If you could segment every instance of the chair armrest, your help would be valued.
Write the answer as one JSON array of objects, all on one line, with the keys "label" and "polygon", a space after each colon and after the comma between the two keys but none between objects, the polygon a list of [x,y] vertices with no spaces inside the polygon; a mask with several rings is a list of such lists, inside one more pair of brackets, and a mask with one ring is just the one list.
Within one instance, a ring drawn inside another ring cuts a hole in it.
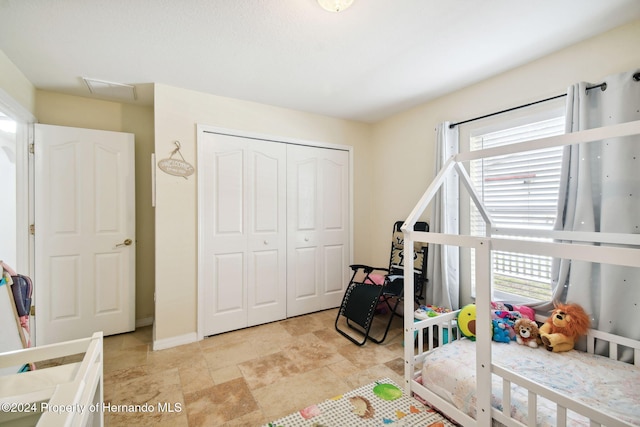
[{"label": "chair armrest", "polygon": [[361,269],[367,274],[368,274],[374,271],[383,271],[389,273],[389,268],[374,267],[366,265],[360,264],[354,264],[349,266],[354,272]]}]

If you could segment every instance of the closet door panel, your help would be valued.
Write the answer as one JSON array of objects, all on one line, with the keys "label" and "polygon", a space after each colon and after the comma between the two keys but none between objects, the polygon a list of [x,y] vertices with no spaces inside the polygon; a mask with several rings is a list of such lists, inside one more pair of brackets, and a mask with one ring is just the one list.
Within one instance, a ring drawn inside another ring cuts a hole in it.
[{"label": "closet door panel", "polygon": [[341,300],[344,293],[344,282],[345,278],[343,272],[349,266],[344,264],[345,256],[344,250],[346,245],[338,244],[340,245],[326,245],[324,248],[323,264],[325,273],[324,274],[324,283],[325,295],[339,294]]},{"label": "closet door panel", "polygon": [[339,306],[348,281],[349,245],[349,154],[345,151],[305,146],[287,146],[288,162],[288,237],[287,315],[292,316]]},{"label": "closet door panel", "polygon": [[[319,214],[318,185],[318,176],[319,172],[317,159],[313,158],[304,158],[296,162],[295,166],[290,166],[293,171],[288,180],[294,182],[295,202],[296,211],[295,214],[296,230],[303,232],[310,232],[317,231]],[[304,153],[307,150],[297,147],[295,151]]]},{"label": "closet door panel", "polygon": [[214,306],[217,313],[235,313],[245,311],[244,294],[243,287],[236,285],[244,282],[244,253],[217,254],[215,262],[216,267],[215,271],[216,297],[214,301]]},{"label": "closet door panel", "polygon": [[243,232],[244,204],[245,199],[244,184],[244,151],[240,149],[233,149],[230,151],[225,151],[216,153],[215,158],[215,170],[213,187],[215,202],[213,206],[214,210],[215,226],[215,234],[218,236],[241,236]]},{"label": "closet door panel", "polygon": [[318,289],[317,284],[318,276],[317,249],[312,246],[307,248],[298,248],[295,254],[293,267],[295,282],[296,286],[290,289],[297,301],[302,301],[306,299],[310,301],[309,309],[314,310],[318,309],[316,301],[312,299],[318,296]]},{"label": "closet door panel", "polygon": [[319,240],[320,222],[322,215],[321,207],[320,170],[316,149],[304,146],[290,145],[287,149],[287,203],[288,221],[287,240],[288,244],[287,271],[287,316],[289,317],[320,310],[320,287],[322,270],[318,268],[321,262],[321,254],[318,249]]},{"label": "closet door panel", "polygon": [[283,144],[257,140],[249,140],[247,153],[250,166],[248,170],[248,185],[246,189],[248,196],[248,230],[247,251],[251,260],[248,266],[248,326],[284,319],[286,314],[286,148]]},{"label": "closet door panel", "polygon": [[349,230],[349,159],[348,152],[335,150],[322,150],[322,213],[322,239],[324,272],[321,293],[321,307],[324,309],[339,306],[345,291],[349,278],[348,273],[350,237]]},{"label": "closet door panel", "polygon": [[246,177],[245,145],[236,143],[235,138],[224,136],[199,141],[199,163],[202,170],[202,177],[197,184],[202,185],[200,219],[200,237],[202,241],[200,260],[202,264],[204,287],[202,306],[204,307],[204,335],[211,335],[247,326],[247,313],[246,238],[245,228],[246,218],[246,193],[244,188]]},{"label": "closet door panel", "polygon": [[200,259],[216,259],[214,263],[204,263],[202,267],[204,318],[204,336],[286,318],[286,149],[283,144],[234,136],[211,133],[199,135],[199,162],[201,170],[199,183],[203,188],[199,195],[201,207],[199,211],[200,235],[202,242]]}]

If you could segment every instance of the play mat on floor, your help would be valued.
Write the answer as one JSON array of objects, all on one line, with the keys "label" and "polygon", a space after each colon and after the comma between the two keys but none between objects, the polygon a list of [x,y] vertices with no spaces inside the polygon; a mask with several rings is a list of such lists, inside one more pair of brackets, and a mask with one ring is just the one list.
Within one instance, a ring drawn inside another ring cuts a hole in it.
[{"label": "play mat on floor", "polygon": [[377,426],[454,427],[454,425],[432,409],[405,395],[402,389],[387,377],[328,400],[319,404],[310,406],[285,417],[264,425],[264,427],[306,427]]}]

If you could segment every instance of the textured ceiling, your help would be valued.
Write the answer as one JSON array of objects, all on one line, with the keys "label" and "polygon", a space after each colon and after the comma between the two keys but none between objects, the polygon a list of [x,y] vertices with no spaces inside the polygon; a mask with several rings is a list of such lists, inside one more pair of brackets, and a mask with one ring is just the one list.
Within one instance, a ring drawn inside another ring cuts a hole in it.
[{"label": "textured ceiling", "polygon": [[160,83],[208,93],[343,118],[372,122],[495,75],[640,17],[640,0],[356,0],[351,8],[341,13],[326,12],[311,0],[0,0],[0,48],[37,88],[83,96],[91,96],[81,77],[137,85],[140,104],[152,103],[149,83]]}]

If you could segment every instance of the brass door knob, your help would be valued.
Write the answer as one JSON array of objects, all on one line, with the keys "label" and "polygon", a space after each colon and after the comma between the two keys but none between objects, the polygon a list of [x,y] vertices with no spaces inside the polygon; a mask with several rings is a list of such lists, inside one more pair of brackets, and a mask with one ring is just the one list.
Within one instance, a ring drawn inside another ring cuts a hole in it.
[{"label": "brass door knob", "polygon": [[121,243],[117,244],[116,247],[129,246],[133,243],[132,239],[126,239]]}]

